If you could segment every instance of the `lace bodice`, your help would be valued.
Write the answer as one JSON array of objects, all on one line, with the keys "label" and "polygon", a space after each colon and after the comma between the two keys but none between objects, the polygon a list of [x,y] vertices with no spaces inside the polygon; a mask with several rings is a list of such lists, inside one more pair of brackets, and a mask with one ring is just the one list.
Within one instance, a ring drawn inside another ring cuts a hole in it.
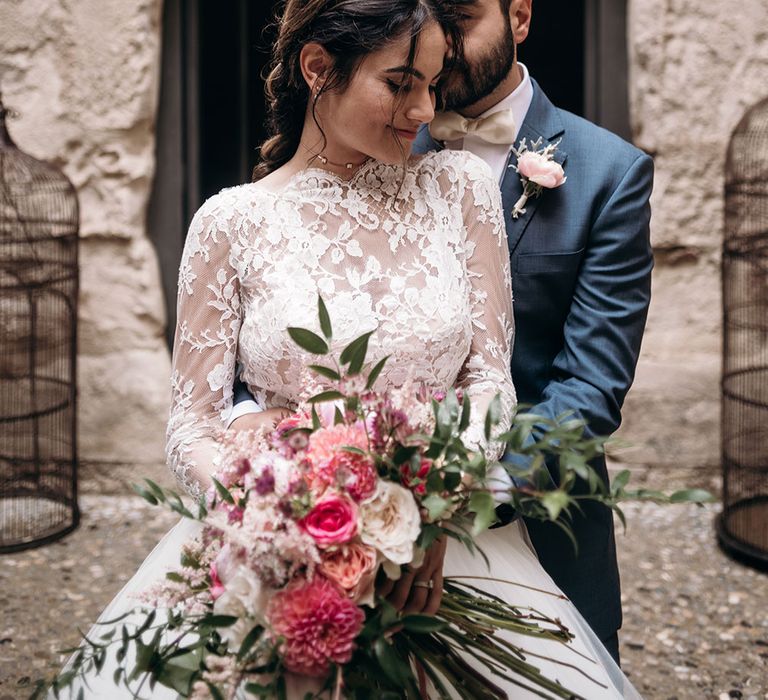
[{"label": "lace bodice", "polygon": [[463,151],[445,151],[412,158],[406,169],[369,160],[349,181],[321,169],[309,168],[296,174],[278,194],[253,183],[227,189],[207,201],[196,214],[190,227],[180,269],[178,293],[178,321],[173,355],[172,404],[167,434],[167,462],[189,494],[199,494],[201,480],[216,469],[220,439],[231,404],[236,364],[241,367],[241,377],[262,407],[291,406],[307,397],[305,366],[314,360],[292,342],[285,328],[298,325],[318,332],[317,297],[321,293],[328,307],[334,328],[333,350],[337,353],[353,338],[373,329],[368,356],[372,362],[391,355],[376,388],[401,386],[408,378],[439,391],[455,385],[471,395],[474,418],[468,438],[471,444],[482,443],[482,419],[489,401],[500,392],[506,420],[510,416],[516,399],[509,370],[513,327],[509,262],[498,186],[485,162]]}]

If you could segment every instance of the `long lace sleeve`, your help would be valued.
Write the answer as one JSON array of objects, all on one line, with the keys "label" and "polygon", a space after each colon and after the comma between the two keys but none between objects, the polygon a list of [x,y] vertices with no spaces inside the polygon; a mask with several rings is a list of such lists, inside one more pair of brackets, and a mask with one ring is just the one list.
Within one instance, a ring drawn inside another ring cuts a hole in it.
[{"label": "long lace sleeve", "polygon": [[197,213],[191,222],[180,266],[177,305],[177,320],[172,363],[172,401],[167,431],[166,455],[168,464],[183,488],[195,497],[210,485],[209,475],[217,469],[219,456],[219,437],[231,408],[237,346],[241,322],[240,281],[231,259],[230,237],[232,233],[226,194],[222,193],[208,200]]},{"label": "long lace sleeve", "polygon": [[484,434],[484,420],[488,406],[496,395],[500,396],[502,411],[501,429],[506,430],[510,423],[516,400],[510,365],[514,331],[510,266],[499,187],[484,161],[465,153],[463,178],[465,183],[461,204],[466,233],[467,272],[471,286],[471,313],[473,329],[470,351],[459,374],[456,386],[468,393],[472,406],[472,419],[464,440],[469,445],[483,445],[490,460],[498,460],[503,453],[504,445],[493,441],[487,446]]}]

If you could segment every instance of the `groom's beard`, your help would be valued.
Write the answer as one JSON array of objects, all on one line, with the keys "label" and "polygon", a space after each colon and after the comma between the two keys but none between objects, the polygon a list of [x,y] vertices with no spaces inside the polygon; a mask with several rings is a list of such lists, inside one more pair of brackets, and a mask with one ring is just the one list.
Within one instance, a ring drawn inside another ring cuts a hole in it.
[{"label": "groom's beard", "polygon": [[515,57],[514,35],[509,24],[505,22],[505,31],[493,47],[484,55],[469,64],[465,59],[455,63],[447,82],[441,87],[445,111],[456,111],[474,104],[491,93],[507,76],[514,65]]}]

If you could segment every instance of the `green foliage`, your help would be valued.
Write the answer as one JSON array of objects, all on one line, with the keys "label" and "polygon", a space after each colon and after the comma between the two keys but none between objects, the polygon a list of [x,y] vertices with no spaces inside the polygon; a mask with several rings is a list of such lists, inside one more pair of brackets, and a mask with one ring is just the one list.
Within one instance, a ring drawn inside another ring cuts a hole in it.
[{"label": "green foliage", "polygon": [[[330,674],[324,690],[333,690],[337,671],[343,675],[343,696],[360,700],[419,700],[421,696],[415,670],[417,661],[439,698],[462,697],[492,700],[505,696],[493,683],[494,672],[502,668],[506,677],[540,697],[571,698],[571,692],[541,674],[526,658],[525,648],[492,633],[500,628],[525,636],[568,642],[570,635],[560,622],[488,594],[471,583],[484,577],[446,578],[442,604],[436,616],[400,614],[383,599],[367,613],[351,662]],[[206,670],[206,657],[233,654],[245,674],[244,689],[257,697],[285,699],[286,685],[278,650],[263,626],[253,626],[238,649],[227,650],[219,631],[238,622],[236,617],[209,613],[193,616],[169,609],[162,622],[152,609],[138,625],[126,622],[129,612],[101,625],[108,628],[96,640],[84,637],[82,646],[66,651],[74,654],[72,666],[49,683],[38,681],[31,697],[42,699],[49,688],[56,697],[78,677],[103,669],[111,646],[120,665],[113,680],[126,686],[137,680],[171,688],[185,698]],[[664,503],[705,503],[714,500],[711,494],[696,488],[667,493],[629,488],[630,472],[622,471],[608,484],[591,464],[605,452],[606,438],[591,437],[585,423],[567,412],[553,421],[519,407],[510,426],[499,435],[503,411],[499,396],[492,399],[482,420],[486,441],[504,443],[509,461],[501,462],[516,484],[506,494],[512,506],[525,516],[554,522],[576,544],[569,524],[585,502],[598,502],[624,516],[618,504],[630,500],[651,500]],[[431,402],[436,424],[432,435],[416,435],[389,454],[366,453],[357,447],[347,447],[348,452],[369,454],[383,477],[398,482],[406,472],[421,510],[428,515],[416,545],[426,550],[441,537],[452,538],[484,558],[476,543],[477,535],[495,523],[495,501],[486,484],[490,463],[485,450],[466,446],[463,439],[473,413],[467,394],[460,399],[452,388],[443,400]],[[318,297],[319,326],[324,338],[305,328],[288,328],[289,336],[307,353],[330,356],[327,364],[312,364],[309,369],[335,384],[310,399],[313,432],[321,427],[316,404],[340,400],[345,410],[335,409],[335,423],[366,418],[360,396],[348,390],[365,366],[371,331],[344,346],[337,361],[331,354],[332,323],[323,299]],[[209,506],[201,497],[194,515],[178,494],[147,479],[133,489],[151,505],[162,505],[187,518],[205,520]],[[368,372],[364,391],[371,391],[388,360],[385,356]],[[214,478],[215,502],[236,503],[233,493]],[[307,514],[312,502],[308,493],[290,501],[295,515]],[[188,584],[181,574],[169,571],[168,580]],[[222,690],[208,683],[212,698],[223,699]],[[199,567],[193,556],[187,554],[182,566]],[[467,657],[475,658],[477,669],[466,664]],[[127,667],[126,658],[136,658],[132,668]]]}]

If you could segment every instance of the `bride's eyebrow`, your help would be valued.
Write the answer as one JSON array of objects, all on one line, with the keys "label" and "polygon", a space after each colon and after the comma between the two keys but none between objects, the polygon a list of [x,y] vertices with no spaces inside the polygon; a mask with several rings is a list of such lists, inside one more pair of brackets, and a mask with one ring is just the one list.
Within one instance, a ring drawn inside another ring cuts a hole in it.
[{"label": "bride's eyebrow", "polygon": [[426,79],[423,73],[412,67],[403,65],[404,66],[400,66],[391,68],[385,70],[384,73],[389,74],[395,73],[399,73],[411,75],[421,80],[425,80]]},{"label": "bride's eyebrow", "polygon": [[[406,66],[399,66],[384,70],[385,74],[399,73],[411,75],[422,81],[427,79],[422,72],[412,67]],[[437,80],[443,75],[443,69],[432,79]]]}]

